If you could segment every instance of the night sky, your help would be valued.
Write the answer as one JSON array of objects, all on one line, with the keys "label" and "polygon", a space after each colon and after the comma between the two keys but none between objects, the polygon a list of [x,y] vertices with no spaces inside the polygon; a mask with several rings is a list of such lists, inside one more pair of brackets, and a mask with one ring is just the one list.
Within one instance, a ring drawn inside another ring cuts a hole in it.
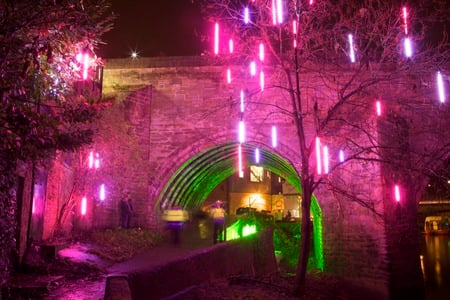
[{"label": "night sky", "polygon": [[102,39],[107,45],[101,45],[97,51],[98,56],[105,58],[114,58],[129,57],[132,51],[136,51],[140,57],[160,56],[163,55],[169,56],[186,55],[199,55],[205,48],[204,42],[202,46],[200,35],[205,34],[204,23],[200,15],[200,10],[197,1],[185,0],[112,0],[112,9],[117,17],[114,23],[114,28],[109,32],[105,34]]}]

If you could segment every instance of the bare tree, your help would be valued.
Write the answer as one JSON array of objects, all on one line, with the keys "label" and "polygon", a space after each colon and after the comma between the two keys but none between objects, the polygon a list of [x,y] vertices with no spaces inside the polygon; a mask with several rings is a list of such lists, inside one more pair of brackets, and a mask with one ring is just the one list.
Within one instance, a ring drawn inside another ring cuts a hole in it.
[{"label": "bare tree", "polygon": [[[382,219],[383,215],[372,195],[357,188],[350,189],[345,179],[366,174],[367,178],[379,177],[380,169],[402,170],[425,181],[425,175],[449,157],[448,135],[442,134],[448,117],[448,105],[436,96],[436,74],[448,74],[449,47],[446,28],[449,22],[449,8],[445,0],[415,1],[406,8],[396,1],[361,1],[325,0],[309,1],[303,0],[283,1],[261,0],[250,1],[206,0],[201,3],[206,19],[223,27],[238,50],[232,54],[220,55],[225,50],[219,46],[208,54],[217,57],[218,63],[249,65],[253,61],[258,61],[258,43],[264,49],[265,59],[260,64],[266,74],[270,74],[270,85],[263,89],[279,89],[282,101],[260,98],[257,104],[276,107],[278,113],[289,116],[295,124],[300,164],[298,170],[302,188],[302,222],[301,249],[297,272],[295,293],[302,293],[311,243],[310,212],[313,192],[322,185],[346,199],[358,202]],[[332,166],[323,155],[325,140],[344,152],[335,156]],[[410,136],[427,139],[427,147],[419,149],[418,144],[408,140]],[[384,120],[376,119],[376,109],[383,110]],[[365,170],[374,163],[378,166],[369,175]],[[333,174],[339,170],[339,177]],[[414,195],[420,195],[419,188]]]}]

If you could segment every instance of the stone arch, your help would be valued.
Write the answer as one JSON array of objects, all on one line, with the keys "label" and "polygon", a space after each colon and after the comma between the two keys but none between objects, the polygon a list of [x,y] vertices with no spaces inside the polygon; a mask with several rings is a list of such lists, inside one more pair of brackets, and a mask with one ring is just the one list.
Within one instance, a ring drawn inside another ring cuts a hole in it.
[{"label": "stone arch", "polygon": [[[234,141],[232,142],[224,142],[209,147],[204,150],[197,153],[185,161],[173,174],[167,181],[158,196],[155,203],[155,209],[162,209],[173,205],[177,205],[189,209],[198,209],[209,194],[213,191],[216,186],[237,171],[236,157],[238,156],[238,143]],[[260,144],[252,143],[245,143],[241,145],[242,147],[244,165],[248,166],[254,161],[253,157],[256,147],[260,150],[261,161],[260,165],[283,178],[293,186],[300,194],[302,191],[299,174],[290,161],[278,154],[272,149]],[[316,198],[313,196],[311,207],[311,214],[313,217],[313,242],[315,245],[313,254],[320,269],[324,267],[323,257],[322,236],[322,214],[320,206]]]}]

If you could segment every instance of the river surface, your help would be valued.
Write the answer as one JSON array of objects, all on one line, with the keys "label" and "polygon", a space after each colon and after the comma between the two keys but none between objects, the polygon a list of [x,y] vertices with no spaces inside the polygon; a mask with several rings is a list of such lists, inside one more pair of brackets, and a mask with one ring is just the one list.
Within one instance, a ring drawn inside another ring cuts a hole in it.
[{"label": "river surface", "polygon": [[439,300],[450,299],[450,235],[423,235],[423,238],[421,248],[421,264],[426,290],[426,300]]}]

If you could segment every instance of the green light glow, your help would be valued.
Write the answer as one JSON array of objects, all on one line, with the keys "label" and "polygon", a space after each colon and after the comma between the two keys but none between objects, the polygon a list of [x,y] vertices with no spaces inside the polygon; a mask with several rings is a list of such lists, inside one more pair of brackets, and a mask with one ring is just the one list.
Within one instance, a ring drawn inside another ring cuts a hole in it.
[{"label": "green light glow", "polygon": [[244,237],[252,234],[256,233],[256,225],[248,225],[248,224],[243,227],[243,235]]},{"label": "green light glow", "polygon": [[[225,143],[206,149],[192,157],[183,164],[165,184],[158,196],[155,203],[155,209],[176,204],[188,210],[195,210],[199,208],[210,193],[222,182],[236,172],[237,142],[233,142]],[[243,166],[248,168],[248,164],[253,161],[254,151],[256,147],[260,150],[260,154],[261,166],[285,179],[290,184],[301,194],[302,192],[299,175],[291,164],[272,150],[259,144],[246,143],[242,145],[243,160],[247,165]],[[316,198],[313,196],[311,206],[311,215],[313,218],[313,245],[312,254],[316,267],[322,270],[324,269],[324,264],[322,238],[322,213]],[[246,235],[255,233],[257,229],[253,224],[242,224],[238,221],[227,229],[227,240],[239,238]]]}]

